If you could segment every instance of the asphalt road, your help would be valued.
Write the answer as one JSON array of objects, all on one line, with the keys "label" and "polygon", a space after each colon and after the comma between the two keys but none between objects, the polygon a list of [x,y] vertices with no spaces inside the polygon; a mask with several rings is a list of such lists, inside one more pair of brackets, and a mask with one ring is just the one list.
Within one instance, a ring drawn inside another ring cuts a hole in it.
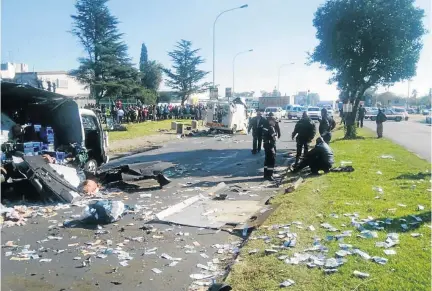
[{"label": "asphalt road", "polygon": [[[427,124],[420,122],[416,120],[409,120],[400,122],[388,121],[384,123],[384,137],[387,138],[404,147],[408,150],[416,154],[420,157],[430,162],[432,161],[431,146],[431,126]],[[376,123],[371,121],[365,121],[364,126],[375,131],[376,131]]]},{"label": "asphalt road", "polygon": [[[151,212],[156,213],[190,197],[198,194],[222,181],[229,185],[237,185],[249,190],[252,195],[229,194],[231,199],[261,199],[276,192],[276,188],[264,187],[269,183],[262,180],[263,155],[251,155],[251,136],[236,135],[232,138],[216,137],[201,137],[180,139],[170,143],[159,149],[115,160],[112,164],[158,161],[168,162],[182,167],[185,171],[180,173],[170,169],[166,172],[171,175],[172,183],[162,190],[154,188],[153,182],[143,182],[135,184],[141,188],[114,197],[113,200],[121,200],[128,205],[140,205],[144,209],[135,214],[129,214],[116,223],[105,226],[99,232],[107,231],[101,235],[96,229],[76,228],[62,228],[62,222],[82,212],[82,207],[71,206],[67,209],[59,210],[51,218],[41,217],[29,218],[26,226],[15,226],[2,229],[1,241],[3,246],[10,240],[18,247],[2,247],[2,261],[1,284],[2,290],[26,291],[45,290],[188,290],[194,280],[189,275],[202,272],[196,265],[211,262],[223,269],[232,258],[232,254],[241,238],[226,231],[218,231],[172,225],[152,223],[156,231],[149,233],[140,229],[145,223],[144,218]],[[294,122],[283,121],[281,125],[282,137],[278,144],[278,166],[283,163],[282,154],[295,146],[290,137]],[[112,241],[111,247],[120,249],[128,253],[133,258],[127,261],[128,266],[119,265],[122,260],[115,254],[108,253],[105,257],[98,257],[90,252],[108,247],[108,240]],[[10,260],[18,255],[26,244],[29,250],[34,250],[39,259],[21,260]],[[181,260],[174,266],[168,266],[172,261],[160,257],[164,253]],[[215,244],[228,244],[221,254]],[[83,261],[90,257],[92,262],[83,267]],[[139,197],[144,193],[152,194],[151,198]],[[154,254],[146,254],[151,248],[157,248]],[[40,259],[51,259],[49,262],[40,262]],[[161,273],[154,273],[153,268],[159,269]]]}]

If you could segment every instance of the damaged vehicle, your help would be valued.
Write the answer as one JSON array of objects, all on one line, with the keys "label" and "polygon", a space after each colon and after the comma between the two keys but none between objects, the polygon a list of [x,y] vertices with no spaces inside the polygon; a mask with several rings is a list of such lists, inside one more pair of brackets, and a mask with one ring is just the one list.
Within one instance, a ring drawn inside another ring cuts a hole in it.
[{"label": "damaged vehicle", "polygon": [[77,104],[72,99],[62,95],[21,84],[2,82],[1,86],[2,108],[1,132],[2,192],[18,196],[24,193],[38,193],[42,200],[49,201],[73,202],[81,198],[83,194],[92,195],[96,193],[100,185],[120,181],[132,181],[150,179],[155,179],[161,187],[171,182],[161,172],[152,169],[152,165],[146,164],[124,165],[113,167],[106,166],[103,171],[99,167],[108,162],[107,149],[108,139],[96,114],[92,110],[79,109]]},{"label": "damaged vehicle", "polygon": [[247,107],[244,101],[240,98],[236,98],[230,102],[226,101],[212,101],[207,104],[208,109],[207,114],[206,121],[206,125],[209,129],[214,130],[228,131],[230,133],[235,133],[238,131],[246,131],[248,124],[248,118]]}]

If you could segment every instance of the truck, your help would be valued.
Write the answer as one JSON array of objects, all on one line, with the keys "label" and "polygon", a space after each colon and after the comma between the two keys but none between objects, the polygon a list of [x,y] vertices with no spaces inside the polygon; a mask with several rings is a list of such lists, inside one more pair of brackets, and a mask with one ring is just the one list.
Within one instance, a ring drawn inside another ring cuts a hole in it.
[{"label": "truck", "polygon": [[259,97],[259,109],[262,110],[263,110],[268,107],[279,107],[284,108],[287,106],[286,105],[290,104],[290,96],[282,96],[278,97]]}]

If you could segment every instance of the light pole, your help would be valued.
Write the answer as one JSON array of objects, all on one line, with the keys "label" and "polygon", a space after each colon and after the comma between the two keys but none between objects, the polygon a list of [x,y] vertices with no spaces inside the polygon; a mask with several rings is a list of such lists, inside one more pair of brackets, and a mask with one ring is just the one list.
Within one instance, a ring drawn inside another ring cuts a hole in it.
[{"label": "light pole", "polygon": [[245,53],[252,52],[253,52],[253,49],[248,49],[250,50],[243,51],[236,54],[233,59],[233,78],[232,93],[234,94],[235,90],[234,92],[235,84],[235,61],[238,56]]},{"label": "light pole", "polygon": [[244,8],[246,8],[249,6],[246,4],[239,7],[234,8],[226,10],[220,13],[216,18],[213,25],[213,83],[212,81],[213,88],[215,85],[215,31],[216,23],[220,16],[225,13],[231,11]]},{"label": "light pole", "polygon": [[278,71],[278,82],[277,89],[279,93],[280,91],[279,92],[280,82],[280,72],[282,67],[293,65],[296,63],[293,62],[288,64],[283,64],[279,66]]}]

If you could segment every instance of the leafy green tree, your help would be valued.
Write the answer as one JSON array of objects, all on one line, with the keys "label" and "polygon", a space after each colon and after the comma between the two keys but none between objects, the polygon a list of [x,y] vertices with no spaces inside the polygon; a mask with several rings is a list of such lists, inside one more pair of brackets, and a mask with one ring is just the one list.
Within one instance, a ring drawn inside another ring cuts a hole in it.
[{"label": "leafy green tree", "polygon": [[192,41],[180,40],[176,45],[174,50],[168,53],[172,60],[172,69],[163,68],[163,72],[167,75],[166,85],[178,92],[179,96],[181,96],[181,100],[182,106],[186,100],[187,101],[192,94],[204,92],[209,88],[210,83],[206,82],[202,82],[209,72],[198,69],[198,66],[204,63],[205,61],[198,53],[201,49],[192,49]]},{"label": "leafy green tree", "polygon": [[140,66],[140,70],[148,61],[148,53],[146,45],[143,42],[141,47],[140,64],[139,62]]},{"label": "leafy green tree", "polygon": [[329,0],[315,12],[313,24],[317,31],[316,36],[319,42],[310,56],[311,62],[318,62],[333,74],[329,82],[336,82],[341,92],[343,103],[353,103],[353,113],[347,115],[345,138],[356,138],[356,133],[354,123],[359,103],[367,89],[373,86],[380,85],[387,86],[399,81],[409,79],[415,75],[416,67],[422,47],[422,37],[425,33],[422,21],[424,14],[423,10],[414,6],[414,0],[399,0],[395,1],[373,0]]},{"label": "leafy green tree", "polygon": [[140,69],[141,73],[141,82],[143,86],[149,89],[156,91],[158,90],[162,81],[162,65],[155,61],[149,61],[143,65]]},{"label": "leafy green tree", "polygon": [[122,40],[122,35],[118,30],[117,26],[119,22],[110,12],[107,6],[108,0],[77,0],[75,4],[76,11],[76,15],[72,15],[73,25],[71,33],[76,36],[86,52],[86,57],[79,58],[80,66],[76,69],[70,72],[76,79],[90,88],[91,95],[96,99],[96,102],[105,97],[114,97],[125,94],[129,96],[132,92],[131,84],[135,84],[138,71],[132,68],[127,52],[127,46]]}]

